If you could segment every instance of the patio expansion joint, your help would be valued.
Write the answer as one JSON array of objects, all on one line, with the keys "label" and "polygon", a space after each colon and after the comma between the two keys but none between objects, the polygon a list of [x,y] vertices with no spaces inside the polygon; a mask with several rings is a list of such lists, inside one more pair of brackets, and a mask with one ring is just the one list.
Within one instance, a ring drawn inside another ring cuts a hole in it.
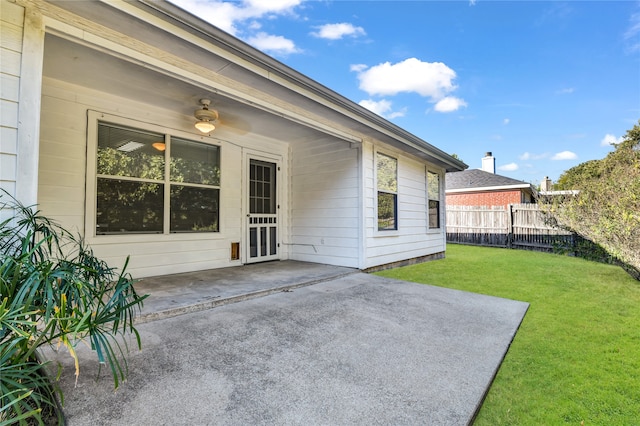
[{"label": "patio expansion joint", "polygon": [[281,292],[290,292],[296,289],[316,284],[341,278],[358,273],[362,271],[355,270],[335,275],[310,280],[293,284],[290,284],[267,289],[224,298],[215,297],[205,301],[177,307],[160,311],[145,313],[135,318],[135,324],[140,324],[191,313],[198,312],[230,304],[267,296],[273,294]]}]

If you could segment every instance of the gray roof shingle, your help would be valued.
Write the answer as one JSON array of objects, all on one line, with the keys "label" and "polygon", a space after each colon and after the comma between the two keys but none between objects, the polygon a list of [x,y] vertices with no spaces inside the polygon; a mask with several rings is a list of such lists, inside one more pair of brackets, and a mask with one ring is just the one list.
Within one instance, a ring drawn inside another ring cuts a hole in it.
[{"label": "gray roof shingle", "polygon": [[522,188],[523,185],[530,185],[529,183],[504,176],[491,173],[478,169],[471,169],[463,171],[446,173],[446,190],[469,189],[491,187],[514,186]]}]

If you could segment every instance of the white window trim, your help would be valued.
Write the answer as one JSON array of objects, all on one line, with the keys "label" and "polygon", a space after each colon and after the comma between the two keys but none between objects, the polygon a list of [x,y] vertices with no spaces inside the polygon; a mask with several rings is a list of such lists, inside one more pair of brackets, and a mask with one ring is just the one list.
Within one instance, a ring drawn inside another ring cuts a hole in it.
[{"label": "white window trim", "polygon": [[[444,228],[444,215],[443,217],[444,211],[443,209],[444,205],[443,173],[439,171],[432,170],[428,165],[425,170],[425,180],[426,188],[425,186],[426,200],[426,216],[425,214],[427,234],[437,234],[442,232]],[[429,202],[431,199],[429,196],[429,173],[437,174],[439,181],[439,203],[439,228],[431,228],[429,224]]]},{"label": "white window trim", "polygon": [[[374,183],[373,187],[374,197],[374,237],[396,237],[401,235],[400,230],[400,183],[399,179],[400,171],[400,159],[398,154],[380,149],[374,149],[373,162],[373,173]],[[377,164],[378,154],[387,156],[396,160],[396,181],[397,185],[396,198],[396,229],[392,230],[378,230],[378,173]]]},{"label": "white window trim", "polygon": [[[182,131],[93,110],[87,110],[87,140],[85,198],[85,222],[84,237],[87,243],[91,245],[122,243],[170,242],[174,241],[217,240],[225,239],[223,209],[219,206],[219,232],[170,233],[168,224],[169,218],[165,214],[163,232],[159,234],[134,234],[112,235],[96,235],[97,185],[97,161],[98,127],[99,122],[103,122],[130,127],[136,129],[165,134],[165,142],[169,135],[190,140],[206,143],[220,147],[221,143],[216,139],[201,135],[196,135]],[[221,160],[220,171],[219,200],[223,200],[223,190],[222,183],[224,179]],[[168,211],[170,200],[165,195],[164,204],[164,210]],[[166,169],[170,166],[165,164]]]}]

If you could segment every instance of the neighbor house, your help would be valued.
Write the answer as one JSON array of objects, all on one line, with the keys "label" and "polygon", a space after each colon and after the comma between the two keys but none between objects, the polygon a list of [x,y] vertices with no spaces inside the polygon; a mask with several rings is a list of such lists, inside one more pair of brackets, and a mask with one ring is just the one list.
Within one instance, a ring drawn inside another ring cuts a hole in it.
[{"label": "neighbor house", "polygon": [[446,173],[446,204],[452,206],[507,206],[511,204],[518,204],[535,202],[535,189],[532,184],[522,181],[499,175],[495,173],[495,159],[491,152],[487,152],[482,161],[482,168]]},{"label": "neighbor house", "polygon": [[91,245],[96,255],[117,267],[130,255],[130,272],[137,277],[225,267],[270,260],[290,259],[351,267],[366,270],[417,260],[442,257],[445,250],[444,203],[445,173],[465,170],[465,164],[410,133],[170,3],[162,1],[78,1],[0,0],[2,108],[0,154],[0,186],[23,203],[36,206],[46,215],[79,234]]}]

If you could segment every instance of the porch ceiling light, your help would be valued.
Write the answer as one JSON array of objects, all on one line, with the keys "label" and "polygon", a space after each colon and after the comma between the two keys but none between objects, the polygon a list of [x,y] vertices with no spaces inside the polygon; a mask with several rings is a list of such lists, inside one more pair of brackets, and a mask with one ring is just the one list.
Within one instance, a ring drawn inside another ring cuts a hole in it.
[{"label": "porch ceiling light", "polygon": [[215,129],[213,122],[218,119],[218,112],[215,110],[210,110],[208,107],[211,102],[209,99],[201,99],[200,103],[202,107],[194,112],[194,117],[198,120],[195,124],[196,129],[203,133],[209,133]]}]

